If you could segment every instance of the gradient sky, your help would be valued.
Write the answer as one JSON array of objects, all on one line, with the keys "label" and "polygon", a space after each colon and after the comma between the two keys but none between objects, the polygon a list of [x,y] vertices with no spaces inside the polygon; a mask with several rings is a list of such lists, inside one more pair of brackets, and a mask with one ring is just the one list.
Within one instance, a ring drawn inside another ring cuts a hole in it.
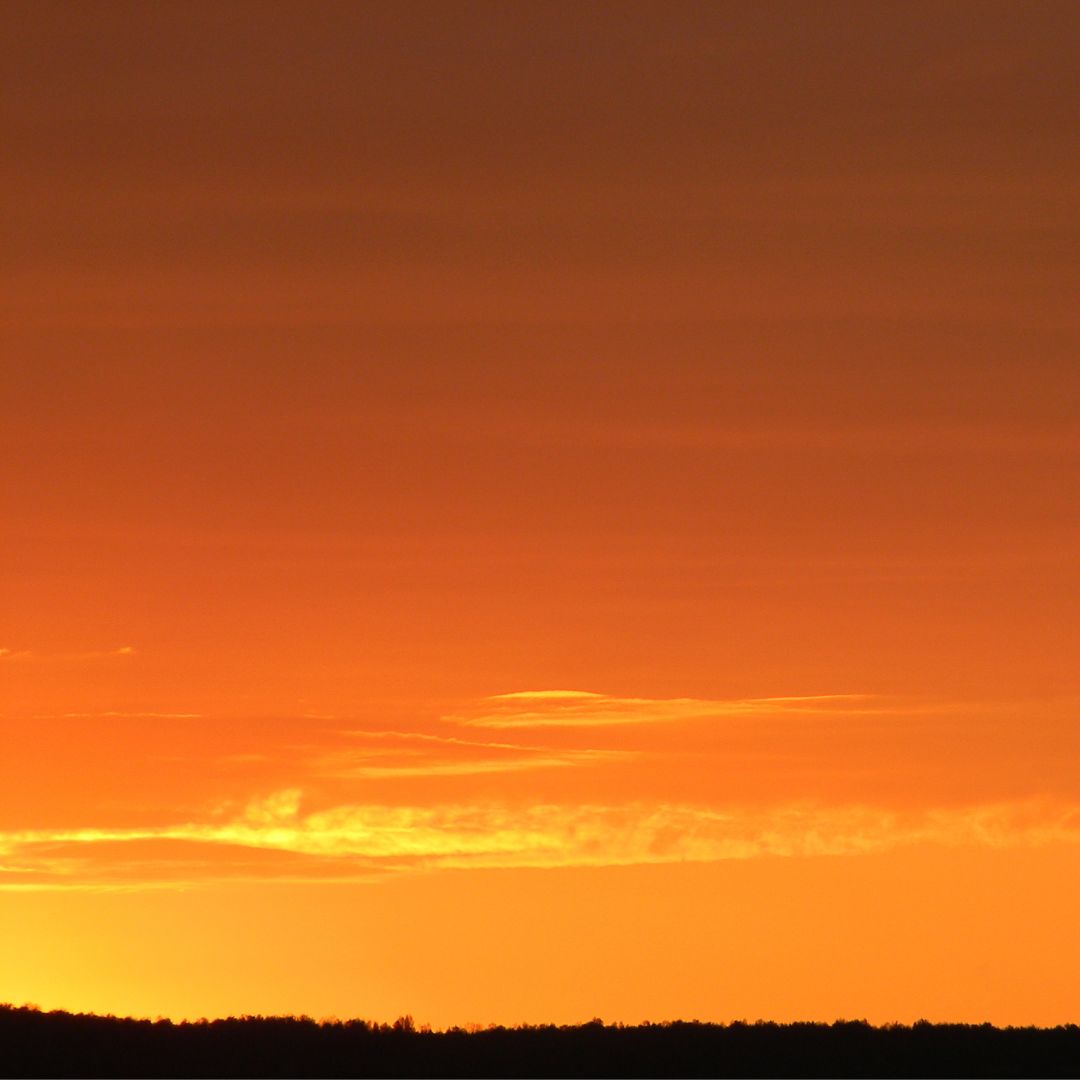
[{"label": "gradient sky", "polygon": [[127,3],[4,2],[0,424],[0,1001],[171,1017],[271,1011],[454,1023],[669,1019],[1076,1021],[1080,873],[1080,366],[1077,357],[1080,6],[1073,3]]}]

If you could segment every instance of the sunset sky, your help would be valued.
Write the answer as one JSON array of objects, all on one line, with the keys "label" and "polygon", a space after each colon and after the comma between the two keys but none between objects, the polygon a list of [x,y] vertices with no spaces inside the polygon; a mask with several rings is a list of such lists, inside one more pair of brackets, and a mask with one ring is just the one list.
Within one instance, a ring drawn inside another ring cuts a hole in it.
[{"label": "sunset sky", "polygon": [[1080,258],[1080,4],[1064,2],[444,2],[3,2],[0,431],[0,1002],[182,1018],[272,1011],[450,1024],[708,1019],[1080,1022]]}]

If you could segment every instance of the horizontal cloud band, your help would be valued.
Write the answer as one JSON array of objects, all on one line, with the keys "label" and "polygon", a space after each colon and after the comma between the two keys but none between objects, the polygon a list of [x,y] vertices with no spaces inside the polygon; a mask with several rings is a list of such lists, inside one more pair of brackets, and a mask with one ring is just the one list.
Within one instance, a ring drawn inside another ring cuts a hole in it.
[{"label": "horizontal cloud band", "polygon": [[[346,878],[373,872],[436,867],[564,867],[739,859],[776,856],[858,855],[918,844],[1005,847],[1080,842],[1080,806],[1027,802],[902,813],[867,807],[790,807],[713,809],[687,805],[561,806],[344,806],[303,814],[300,791],[288,790],[256,802],[232,820],[145,828],[38,830],[0,834],[0,888],[54,887],[66,880],[154,880],[153,867],[161,870],[160,845],[187,844],[204,855],[195,878],[219,877],[244,849],[290,856],[288,875],[297,875],[296,856],[313,858],[312,873]],[[261,863],[257,873],[274,879],[286,871]],[[158,849],[156,857],[147,854],[147,845]]]}]

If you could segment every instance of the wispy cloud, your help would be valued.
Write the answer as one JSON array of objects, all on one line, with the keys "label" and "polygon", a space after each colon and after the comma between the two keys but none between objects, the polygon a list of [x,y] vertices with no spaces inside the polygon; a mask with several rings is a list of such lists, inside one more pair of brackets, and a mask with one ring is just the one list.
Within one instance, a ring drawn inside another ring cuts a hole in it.
[{"label": "wispy cloud", "polygon": [[128,711],[108,710],[95,712],[65,712],[58,717],[53,714],[48,714],[40,718],[61,719],[201,719],[204,714],[195,712]]},{"label": "wispy cloud", "polygon": [[[66,880],[79,887],[104,879],[157,881],[181,871],[185,881],[227,876],[237,871],[272,878],[304,876],[305,868],[322,880],[422,868],[598,866],[779,857],[845,856],[877,852],[918,844],[999,848],[1080,842],[1080,805],[1017,802],[901,813],[865,806],[822,807],[810,805],[720,809],[689,805],[448,805],[428,806],[344,805],[305,813],[300,789],[285,789],[253,802],[231,819],[141,828],[86,828],[0,833],[0,888],[55,887]],[[205,855],[201,859],[162,859],[161,845],[184,845]],[[244,851],[290,857],[283,863],[249,864]]]},{"label": "wispy cloud", "polygon": [[659,724],[712,718],[815,714],[840,716],[878,714],[890,711],[880,700],[866,694],[836,694],[715,700],[691,698],[672,698],[662,699],[612,696],[580,690],[530,690],[496,695],[483,700],[474,710],[443,716],[444,720],[472,727],[500,729],[558,727],[597,727],[638,724]]},{"label": "wispy cloud", "polygon": [[137,650],[128,644],[114,649],[70,652],[43,652],[25,649],[14,649],[0,646],[0,661],[12,662],[16,661],[46,663],[73,663],[131,657],[137,655]]},{"label": "wispy cloud", "polygon": [[356,730],[345,734],[362,745],[334,749],[309,760],[309,768],[317,774],[342,778],[369,779],[475,775],[597,765],[626,760],[638,756],[634,751],[607,749],[558,749],[507,742],[480,741],[414,732]]}]

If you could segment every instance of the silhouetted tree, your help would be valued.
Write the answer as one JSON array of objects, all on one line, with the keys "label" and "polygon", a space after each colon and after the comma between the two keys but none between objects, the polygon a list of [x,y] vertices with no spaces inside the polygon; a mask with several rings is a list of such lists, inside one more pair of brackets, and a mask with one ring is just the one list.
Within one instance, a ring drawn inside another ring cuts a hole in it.
[{"label": "silhouetted tree", "polygon": [[559,1076],[931,1077],[1080,1076],[1080,1029],[1074,1025],[1045,1029],[926,1023],[874,1027],[863,1021],[842,1021],[832,1024],[758,1022],[717,1025],[693,1021],[633,1026],[605,1025],[599,1018],[577,1027],[547,1025],[436,1032],[417,1028],[410,1015],[380,1026],[363,1020],[317,1022],[308,1017],[251,1017],[180,1023],[52,1012],[0,1005],[0,1075],[10,1077],[285,1077]]}]

